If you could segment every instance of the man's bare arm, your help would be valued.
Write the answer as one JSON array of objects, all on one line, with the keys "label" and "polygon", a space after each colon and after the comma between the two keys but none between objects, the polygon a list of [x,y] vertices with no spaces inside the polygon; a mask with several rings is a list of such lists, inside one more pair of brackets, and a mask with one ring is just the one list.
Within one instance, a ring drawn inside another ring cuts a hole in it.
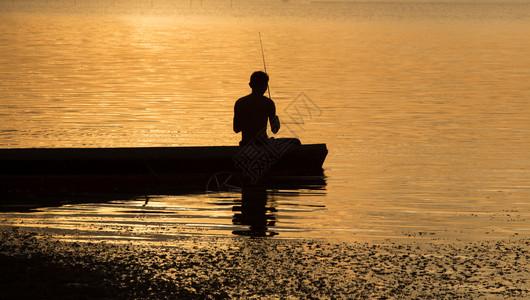
[{"label": "man's bare arm", "polygon": [[271,99],[271,106],[269,112],[269,120],[271,127],[271,131],[275,134],[279,131],[280,127],[280,122],[278,117],[276,114],[276,108],[274,103]]},{"label": "man's bare arm", "polygon": [[233,129],[235,133],[238,133],[242,131],[240,122],[240,113],[237,111],[239,110],[237,104],[234,107],[234,114],[233,125]]},{"label": "man's bare arm", "polygon": [[279,131],[280,127],[280,122],[278,116],[277,117],[276,115],[271,118],[270,117],[271,131],[275,134]]}]

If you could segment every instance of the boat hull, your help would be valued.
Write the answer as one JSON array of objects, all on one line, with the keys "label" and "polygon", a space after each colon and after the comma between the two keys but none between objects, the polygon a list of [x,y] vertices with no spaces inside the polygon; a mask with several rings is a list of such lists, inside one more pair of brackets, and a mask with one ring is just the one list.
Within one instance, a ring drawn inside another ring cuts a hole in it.
[{"label": "boat hull", "polygon": [[[237,146],[183,147],[115,148],[48,148],[0,149],[0,186],[3,190],[46,189],[56,190],[82,187],[91,190],[99,189],[103,190],[128,188],[145,189],[156,187],[175,188],[201,188],[217,173],[233,173],[243,184],[256,183],[302,181],[308,178],[318,178],[323,176],[322,166],[328,151],[325,144],[312,144],[310,145],[292,145],[280,154],[278,153],[262,156],[254,160],[248,158],[251,153]],[[240,158],[245,158],[248,165],[242,164]]]}]

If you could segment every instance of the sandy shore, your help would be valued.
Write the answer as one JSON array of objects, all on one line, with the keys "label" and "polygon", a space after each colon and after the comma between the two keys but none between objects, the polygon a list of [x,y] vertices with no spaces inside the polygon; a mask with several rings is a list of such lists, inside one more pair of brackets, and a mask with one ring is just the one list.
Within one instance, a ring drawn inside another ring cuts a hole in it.
[{"label": "sandy shore", "polygon": [[329,243],[320,241],[235,238],[182,238],[167,246],[68,242],[58,241],[54,237],[14,228],[3,228],[0,232],[0,299],[23,298],[29,297],[86,299],[97,298],[271,298],[284,299],[307,298],[452,298],[456,297],[473,298],[530,298],[530,240],[525,239],[456,244],[435,244],[420,242],[372,244],[368,243]]}]

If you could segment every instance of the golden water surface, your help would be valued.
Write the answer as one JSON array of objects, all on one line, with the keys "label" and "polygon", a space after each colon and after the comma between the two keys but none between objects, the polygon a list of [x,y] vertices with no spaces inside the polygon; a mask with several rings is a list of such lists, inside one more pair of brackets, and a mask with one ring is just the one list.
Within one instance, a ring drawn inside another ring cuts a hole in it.
[{"label": "golden water surface", "polygon": [[[269,191],[269,205],[276,208],[274,231],[281,237],[329,237],[347,240],[386,237],[448,239],[491,238],[530,235],[530,38],[530,3],[353,3],[321,2],[118,0],[112,1],[14,0],[0,3],[0,144],[1,148],[236,145],[240,137],[231,131],[234,100],[249,93],[248,78],[253,71],[264,69],[258,31],[262,38],[267,70],[271,77],[271,94],[283,124],[279,137],[297,136],[305,143],[326,143],[330,152],[324,165],[327,184],[323,190]],[[84,229],[93,237],[116,236],[151,239],[189,234],[225,235],[240,227],[231,222],[239,194],[217,199],[206,194],[173,196],[154,196],[146,207],[143,200],[105,202],[38,209],[31,213],[1,213],[0,223],[69,230]]]}]

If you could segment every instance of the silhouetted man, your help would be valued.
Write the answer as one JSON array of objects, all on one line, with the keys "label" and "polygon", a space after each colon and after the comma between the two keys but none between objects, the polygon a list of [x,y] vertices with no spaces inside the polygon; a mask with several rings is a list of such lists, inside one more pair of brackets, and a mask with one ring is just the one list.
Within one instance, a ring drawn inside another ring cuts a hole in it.
[{"label": "silhouetted man", "polygon": [[253,141],[258,144],[262,143],[268,139],[266,132],[268,120],[270,123],[272,132],[277,133],[280,128],[280,124],[279,119],[276,115],[276,110],[274,102],[264,94],[268,87],[269,76],[260,70],[251,74],[249,86],[252,88],[252,93],[237,100],[234,109],[234,115],[233,128],[236,133],[242,132],[242,140],[240,143],[241,147]]}]

